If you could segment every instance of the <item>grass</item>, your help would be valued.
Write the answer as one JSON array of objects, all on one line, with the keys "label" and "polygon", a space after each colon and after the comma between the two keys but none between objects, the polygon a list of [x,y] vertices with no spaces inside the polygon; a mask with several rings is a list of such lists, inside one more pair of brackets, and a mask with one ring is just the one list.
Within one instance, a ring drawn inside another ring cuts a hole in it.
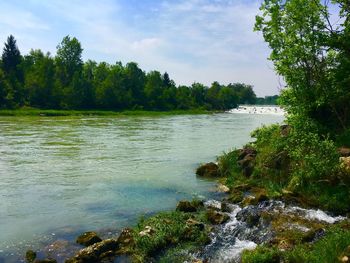
[{"label": "grass", "polygon": [[[192,249],[200,247],[209,242],[209,231],[194,225],[192,226],[188,224],[188,220],[193,220],[200,222],[204,218],[203,211],[192,213],[187,213],[176,211],[169,212],[162,212],[147,219],[141,218],[134,230],[135,247],[133,253],[134,260],[137,262],[145,262],[152,261],[152,259],[157,258],[157,262],[169,262],[170,258],[172,262],[183,262],[183,259],[188,258],[188,251]],[[153,232],[149,235],[140,235],[139,233],[147,228],[151,228]]]},{"label": "grass", "polygon": [[335,225],[327,229],[324,237],[313,243],[305,243],[295,246],[292,250],[280,251],[275,246],[263,245],[259,246],[254,250],[245,250],[242,255],[242,263],[268,263],[279,262],[298,263],[302,262],[313,263],[323,263],[340,262],[339,258],[345,255],[349,256],[350,232],[348,229],[344,229],[341,225]]},{"label": "grass", "polygon": [[46,117],[53,116],[157,116],[180,115],[208,114],[215,113],[215,111],[209,111],[196,109],[192,110],[184,110],[162,111],[152,111],[134,110],[120,111],[98,110],[47,110],[28,108],[22,108],[24,109],[6,110],[0,110],[0,116],[48,116]]},{"label": "grass", "polygon": [[350,231],[345,230],[338,226],[334,226],[329,229],[327,235],[323,238],[316,242],[312,244],[304,244],[297,246],[291,251],[286,252],[284,256],[287,262],[295,263],[300,262],[320,263],[337,262],[339,257],[342,253],[350,244]]},{"label": "grass", "polygon": [[247,250],[243,251],[242,258],[242,263],[279,263],[280,261],[280,252],[275,248],[271,248],[264,246],[258,246],[256,249],[252,250]]}]

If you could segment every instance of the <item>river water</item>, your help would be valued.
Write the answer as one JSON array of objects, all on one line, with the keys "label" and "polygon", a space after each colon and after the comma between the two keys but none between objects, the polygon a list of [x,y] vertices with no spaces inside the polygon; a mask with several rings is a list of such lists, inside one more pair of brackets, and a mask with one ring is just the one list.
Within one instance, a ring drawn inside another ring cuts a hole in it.
[{"label": "river water", "polygon": [[255,128],[264,124],[282,122],[284,116],[224,113],[207,115],[192,115],[147,117],[0,117],[0,262],[6,262],[11,255],[26,248],[37,249],[45,240],[49,242],[58,238],[71,238],[82,231],[120,228],[134,223],[142,215],[147,215],[162,210],[173,209],[178,201],[185,198],[202,197],[211,198],[214,194],[215,183],[196,178],[194,171],[200,162],[212,161],[218,155],[235,147],[240,147],[251,140],[249,133]]}]

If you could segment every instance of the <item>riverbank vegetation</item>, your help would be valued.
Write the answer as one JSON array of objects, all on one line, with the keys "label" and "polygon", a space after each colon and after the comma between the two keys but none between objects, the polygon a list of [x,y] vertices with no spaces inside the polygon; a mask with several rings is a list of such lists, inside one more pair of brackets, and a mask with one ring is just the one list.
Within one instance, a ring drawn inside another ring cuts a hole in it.
[{"label": "riverbank vegetation", "polygon": [[166,71],[163,75],[158,71],[144,72],[136,63],[131,62],[124,65],[120,62],[113,64],[102,62],[98,63],[91,60],[83,62],[82,57],[83,49],[80,42],[74,37],[66,36],[57,47],[57,53],[54,57],[40,50],[32,50],[26,55],[22,56],[17,46],[15,38],[11,34],[5,44],[0,62],[0,109],[16,109],[24,106],[43,109],[66,110],[107,110],[114,111],[137,110],[159,111],[182,110],[224,110],[233,108],[240,104],[255,104],[256,96],[251,85],[236,83],[225,85],[214,82],[209,88],[200,83],[194,83],[190,86],[176,86],[175,82],[171,79]]},{"label": "riverbank vegetation", "polygon": [[[227,178],[226,182],[231,188],[231,200],[239,201],[242,196],[241,185],[246,185],[245,189],[260,187],[267,198],[281,199],[287,202],[325,209],[334,213],[345,215],[350,212],[350,121],[349,117],[350,79],[350,54],[349,50],[350,12],[348,2],[340,0],[329,2],[302,0],[281,1],[277,0],[265,0],[261,7],[261,15],[256,17],[256,30],[260,31],[272,50],[270,59],[274,64],[276,72],[285,78],[286,88],[281,91],[280,102],[288,113],[285,126],[275,125],[258,129],[251,134],[257,140],[241,150],[235,150],[219,158],[219,169]],[[302,244],[281,250],[276,244],[267,244],[243,255],[243,262],[348,262],[349,246],[349,227],[336,227],[327,231],[324,237],[313,243]],[[335,10],[339,10],[339,14],[330,14]]]},{"label": "riverbank vegetation", "polygon": [[0,116],[48,116],[46,117],[55,116],[159,116],[182,115],[207,114],[212,114],[218,111],[211,111],[200,109],[177,110],[161,111],[134,110],[113,111],[107,110],[45,110],[26,107],[19,109],[8,109],[0,110]]}]

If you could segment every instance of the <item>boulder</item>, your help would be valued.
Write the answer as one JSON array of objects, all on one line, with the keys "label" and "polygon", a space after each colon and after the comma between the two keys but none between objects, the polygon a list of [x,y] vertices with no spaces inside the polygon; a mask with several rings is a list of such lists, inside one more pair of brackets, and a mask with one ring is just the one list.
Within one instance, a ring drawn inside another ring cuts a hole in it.
[{"label": "boulder", "polygon": [[241,203],[243,207],[250,205],[256,205],[261,202],[265,201],[269,199],[267,195],[266,191],[264,188],[254,187],[247,192],[243,199]]},{"label": "boulder", "polygon": [[26,252],[25,259],[27,263],[31,263],[35,261],[33,260],[35,260],[37,255],[36,252],[33,251],[33,250],[29,250]]},{"label": "boulder", "polygon": [[187,212],[196,212],[197,210],[196,206],[191,202],[184,200],[180,201],[179,201],[178,205],[177,203],[176,211]]},{"label": "boulder", "polygon": [[102,241],[103,240],[99,237],[98,236],[96,232],[86,232],[82,234],[77,238],[76,243],[77,243],[84,246],[89,246]]},{"label": "boulder", "polygon": [[256,156],[257,152],[254,148],[249,146],[246,146],[242,149],[238,150],[238,156],[237,160],[239,161],[244,159],[247,155],[250,155],[254,157]]},{"label": "boulder", "polygon": [[349,157],[350,155],[350,148],[346,147],[343,146],[343,147],[338,148],[338,153],[339,153],[341,157]]},{"label": "boulder", "polygon": [[340,165],[345,171],[350,172],[350,157],[341,157],[339,158],[340,164]]},{"label": "boulder", "polygon": [[224,212],[228,213],[232,212],[232,210],[228,204],[229,203],[223,202],[221,204],[221,211]]},{"label": "boulder", "polygon": [[[135,235],[134,231],[130,228],[124,228],[118,238],[117,241],[119,248],[117,252],[118,255],[123,254],[128,254],[134,248],[135,244],[134,235]],[[155,231],[152,229],[153,230],[148,230],[151,232]]]},{"label": "boulder", "polygon": [[211,162],[200,166],[200,167],[197,168],[196,173],[198,176],[207,177],[218,177],[222,174],[220,174],[218,165],[212,162]]},{"label": "boulder", "polygon": [[100,242],[96,243],[81,250],[73,257],[65,261],[65,263],[81,263],[100,262],[103,258],[103,257],[107,255],[110,256],[111,252],[115,253],[119,246],[117,240],[113,239],[107,239]]},{"label": "boulder", "polygon": [[257,153],[255,149],[251,148],[245,148],[241,150],[240,149],[240,154],[238,158],[237,164],[241,167],[243,175],[247,177],[250,177],[253,172],[254,168],[254,164],[255,158]]},{"label": "boulder", "polygon": [[143,236],[149,236],[149,237],[153,235],[155,232],[155,230],[150,226],[145,226],[144,230],[140,231],[139,235],[142,237]]},{"label": "boulder", "polygon": [[230,191],[229,187],[225,186],[227,185],[222,184],[218,184],[217,189],[218,192],[228,193]]},{"label": "boulder", "polygon": [[244,209],[239,212],[238,213],[236,217],[237,217],[237,219],[246,223],[249,228],[250,226],[250,228],[258,225],[260,220],[261,215],[261,211],[252,207],[251,209]]},{"label": "boulder", "polygon": [[220,212],[217,211],[213,209],[209,209],[206,214],[208,220],[213,224],[222,224],[228,221],[229,220],[229,216],[227,214]]}]

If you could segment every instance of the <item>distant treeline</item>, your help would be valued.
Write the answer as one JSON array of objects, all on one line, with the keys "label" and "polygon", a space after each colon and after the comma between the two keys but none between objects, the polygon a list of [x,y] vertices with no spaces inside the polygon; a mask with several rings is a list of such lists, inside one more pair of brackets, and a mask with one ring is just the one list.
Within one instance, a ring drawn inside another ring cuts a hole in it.
[{"label": "distant treeline", "polygon": [[259,96],[256,100],[256,104],[259,105],[276,105],[278,104],[278,100],[279,96],[278,95],[274,95],[272,96],[265,96],[264,98],[260,97]]},{"label": "distant treeline", "polygon": [[11,35],[5,44],[0,63],[0,108],[12,109],[26,106],[44,109],[98,109],[119,110],[134,109],[157,110],[194,109],[223,110],[233,108],[240,104],[255,104],[257,99],[251,85],[239,83],[224,85],[214,82],[209,88],[199,83],[194,83],[190,86],[177,86],[167,73],[162,74],[157,71],[146,72],[139,68],[133,61],[124,65],[120,62],[112,65],[105,62],[98,63],[91,60],[83,62],[82,57],[83,50],[79,41],[66,35],[57,47],[57,54],[53,57],[48,53],[44,54],[41,50],[31,50],[28,55],[22,56],[17,46],[15,38]]}]

